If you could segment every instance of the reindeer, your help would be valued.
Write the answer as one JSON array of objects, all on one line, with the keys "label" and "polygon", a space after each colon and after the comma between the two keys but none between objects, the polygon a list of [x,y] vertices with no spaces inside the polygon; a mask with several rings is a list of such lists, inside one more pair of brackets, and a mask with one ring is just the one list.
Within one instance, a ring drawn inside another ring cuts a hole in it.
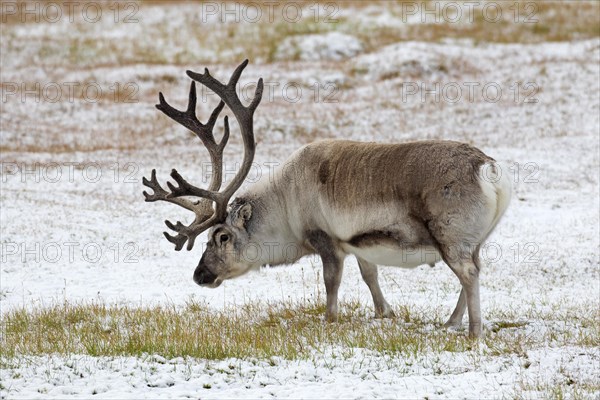
[{"label": "reindeer", "polygon": [[[253,100],[247,107],[242,104],[234,88],[249,60],[244,60],[225,84],[211,76],[207,68],[204,73],[186,72],[192,80],[187,109],[181,112],[168,104],[160,92],[158,109],[196,134],[207,149],[213,166],[213,174],[208,189],[193,186],[173,168],[171,176],[177,185],[168,182],[168,192],[157,182],[155,169],[142,183],[154,192],[144,192],[146,202],[167,201],[194,212],[196,217],[191,224],[164,222],[178,235],[164,234],[179,252],[187,241],[187,249],[191,250],[198,235],[209,229],[208,242],[192,278],[198,285],[215,288],[225,280],[240,276],[263,265],[291,264],[306,255],[315,254],[321,257],[327,297],[326,320],[334,323],[338,317],[337,300],[345,256],[352,254],[357,258],[361,274],[372,295],[376,317],[393,317],[394,313],[383,295],[378,282],[378,265],[410,268],[443,260],[457,276],[462,286],[456,307],[444,327],[461,326],[464,312],[468,307],[469,337],[479,337],[482,331],[479,294],[480,248],[507,208],[511,194],[510,180],[495,161],[478,149],[467,144],[451,141],[433,140],[394,144],[367,143],[344,140],[323,140],[306,145],[291,155],[285,164],[296,172],[290,175],[290,168],[280,168],[270,180],[266,177],[229,202],[248,174],[255,154],[253,115],[261,100],[263,91],[263,78],[258,80]],[[223,152],[230,135],[228,117],[224,116],[224,134],[218,143],[212,131],[225,104],[237,119],[243,141],[244,153],[241,167],[235,176],[221,192]],[[196,91],[194,80],[215,92],[222,99],[204,125],[196,117]]]}]

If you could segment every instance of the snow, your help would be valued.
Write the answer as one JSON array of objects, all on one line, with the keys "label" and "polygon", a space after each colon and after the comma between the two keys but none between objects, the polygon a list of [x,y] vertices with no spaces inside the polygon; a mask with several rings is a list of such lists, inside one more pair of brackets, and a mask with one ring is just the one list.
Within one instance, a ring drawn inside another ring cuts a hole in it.
[{"label": "snow", "polygon": [[[241,83],[254,82],[260,75],[281,85],[298,81],[306,91],[298,103],[284,102],[280,91],[263,101],[256,114],[258,172],[265,176],[273,162],[282,162],[295,148],[322,136],[388,142],[435,138],[468,141],[509,166],[515,184],[512,204],[490,241],[481,280],[482,315],[493,324],[498,316],[515,310],[533,315],[600,304],[599,213],[600,192],[598,188],[600,107],[598,96],[600,41],[596,39],[568,43],[516,44],[476,44],[466,41],[394,43],[366,54],[359,40],[348,34],[334,33],[290,36],[278,46],[283,61],[270,64],[250,63]],[[0,311],[49,305],[64,301],[124,304],[132,307],[156,304],[184,304],[192,298],[217,309],[256,301],[271,302],[325,299],[319,258],[308,257],[291,266],[261,269],[212,290],[198,288],[190,278],[203,250],[199,244],[192,252],[175,252],[161,234],[164,219],[190,221],[191,216],[171,205],[143,203],[141,179],[156,167],[161,183],[175,167],[193,182],[202,182],[201,162],[207,160],[196,139],[158,114],[153,107],[158,90],[181,108],[186,101],[188,82],[182,65],[132,65],[46,70],[16,58],[3,59],[2,81],[26,81],[27,73],[39,80],[68,82],[95,79],[105,90],[114,82],[136,82],[139,86],[138,103],[71,103],[25,102],[13,97],[3,104],[2,121]],[[543,397],[536,387],[567,385],[570,378],[594,384],[600,374],[600,353],[597,347],[550,346],[540,339],[547,330],[577,334],[577,320],[565,328],[555,321],[524,317],[528,327],[517,332],[530,335],[533,345],[522,355],[496,355],[486,346],[464,353],[423,353],[410,360],[366,350],[332,346],[306,360],[240,360],[165,359],[155,354],[142,357],[92,357],[84,355],[21,356],[14,360],[3,360],[1,396],[11,398],[360,398],[452,398]],[[381,267],[381,289],[393,307],[434,310],[447,317],[458,299],[458,281],[442,262],[432,268],[423,266],[411,271]],[[504,97],[494,104],[477,95],[474,101],[422,101],[420,92],[402,99],[401,88],[408,83],[445,84],[457,82],[499,83]],[[372,299],[353,258],[347,258],[340,293],[340,303],[358,301],[372,311]],[[538,103],[514,102],[510,88],[514,82],[536,82]],[[315,82],[335,82],[340,88],[334,104],[316,100],[308,89]],[[99,23],[89,35],[102,32],[113,41],[127,36],[125,28],[111,30]],[[240,140],[233,135],[225,156],[239,162]],[[45,34],[41,27],[15,29],[18,39]],[[159,5],[144,18],[156,24],[165,16]],[[225,77],[232,65],[211,65],[214,76]],[[167,37],[160,46],[173,54],[178,48]],[[172,9],[165,13],[177,23],[184,17]],[[64,33],[65,26],[56,23],[49,33]],[[201,103],[199,115],[207,115],[210,104]],[[212,49],[197,49],[210,60]],[[298,52],[298,61],[289,61],[291,52]],[[24,49],[21,59],[30,60]]]},{"label": "snow", "polygon": [[275,57],[278,60],[295,59],[304,61],[335,60],[342,60],[357,55],[362,51],[363,47],[360,41],[356,38],[350,35],[334,31],[323,34],[297,35],[285,38],[279,45],[276,52]]},{"label": "snow", "polygon": [[[464,355],[445,352],[433,355],[423,354],[416,359],[407,360],[356,349],[352,358],[333,357],[337,351],[308,361],[287,361],[275,357],[267,361],[230,359],[215,361],[176,358],[169,360],[155,356],[146,356],[141,358],[123,357],[56,356],[26,357],[21,361],[22,368],[9,368],[2,371],[3,382],[11,382],[15,389],[10,398],[25,399],[54,397],[65,398],[164,398],[250,398],[254,399],[275,398],[296,398],[311,399],[334,398],[486,398],[511,397],[515,381],[524,384],[551,384],[569,375],[580,381],[593,382],[596,377],[590,373],[590,366],[600,362],[599,351],[589,354],[587,349],[567,347],[561,349],[543,348],[528,352],[527,362],[516,356],[493,357],[478,356],[475,362]],[[537,398],[540,394],[534,390],[523,393],[525,398]]]}]

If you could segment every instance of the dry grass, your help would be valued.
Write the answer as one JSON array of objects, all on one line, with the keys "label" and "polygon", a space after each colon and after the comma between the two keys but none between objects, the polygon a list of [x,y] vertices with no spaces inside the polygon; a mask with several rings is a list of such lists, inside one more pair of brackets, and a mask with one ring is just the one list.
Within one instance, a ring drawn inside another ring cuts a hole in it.
[{"label": "dry grass", "polygon": [[[600,2],[525,1],[513,2],[494,2],[500,7],[502,18],[496,22],[492,22],[493,15],[474,11],[472,17],[472,22],[453,23],[450,17],[444,17],[443,5],[440,5],[440,12],[436,17],[441,23],[410,24],[397,28],[377,28],[376,34],[365,35],[364,39],[374,47],[405,40],[430,41],[437,41],[448,38],[458,39],[467,38],[477,42],[518,43],[537,43],[549,41],[564,41],[597,37],[600,35]],[[400,18],[405,18],[403,8],[397,4],[390,10]],[[434,10],[434,2],[430,1],[420,7]],[[427,21],[433,21],[434,17],[430,16]],[[465,7],[465,20],[468,20]]]},{"label": "dry grass", "polygon": [[[178,308],[165,306],[134,308],[101,304],[62,304],[47,308],[12,310],[2,317],[1,356],[57,354],[86,354],[94,356],[111,356],[157,354],[167,357],[192,356],[206,359],[251,358],[267,359],[274,356],[290,359],[306,359],[316,352],[322,353],[331,346],[340,346],[350,356],[357,347],[409,359],[424,353],[463,352],[472,349],[474,343],[466,338],[465,333],[453,333],[440,329],[440,318],[430,310],[417,310],[404,307],[396,310],[398,317],[394,320],[373,320],[366,310],[357,303],[343,304],[339,324],[323,323],[324,305],[320,303],[290,304],[267,304],[251,303],[242,307],[216,311],[196,302],[189,302],[186,306]],[[600,339],[600,327],[595,318],[591,305],[574,309],[562,308],[562,312],[543,316],[533,309],[527,313],[547,322],[548,326],[530,326],[505,313],[496,313],[500,318],[484,338],[486,352],[491,356],[514,354],[525,357],[527,350],[546,345],[596,347]]]},{"label": "dry grass", "polygon": [[[216,63],[234,64],[247,56],[257,63],[269,63],[274,60],[277,48],[287,36],[336,31],[356,35],[363,43],[367,53],[386,45],[406,40],[437,41],[447,38],[469,38],[476,42],[511,42],[528,43],[598,37],[600,2],[520,2],[521,19],[525,18],[527,4],[535,4],[537,23],[514,23],[514,2],[502,3],[504,19],[492,24],[477,14],[472,23],[441,23],[382,25],[362,20],[385,12],[399,19],[403,19],[403,2],[339,2],[335,24],[315,20],[311,7],[314,2],[302,2],[307,11],[298,23],[286,22],[279,13],[271,23],[266,19],[259,23],[216,23],[206,30],[206,24],[199,23],[201,6],[185,2],[174,5],[170,2],[144,1],[139,4],[139,23],[126,25],[102,21],[106,25],[87,23],[78,17],[73,24],[53,24],[28,20],[23,24],[18,13],[3,15],[6,20],[0,27],[2,36],[1,53],[9,66],[2,70],[2,90],[9,83],[31,88],[36,83],[30,74],[31,65],[42,69],[46,76],[38,82],[43,86],[49,82],[77,82],[80,88],[98,81],[103,89],[102,96],[92,102],[86,101],[78,88],[72,101],[47,102],[43,95],[41,99],[23,98],[22,90],[7,99],[0,120],[4,134],[0,149],[3,153],[17,151],[47,153],[87,152],[109,150],[129,151],[163,145],[176,127],[152,108],[158,91],[171,90],[180,97],[184,95],[186,84],[176,82],[182,77],[173,72],[121,68],[127,65],[182,65],[181,70]],[[297,126],[278,126],[297,120],[297,114],[307,121],[317,121],[342,106],[327,104],[309,106],[297,104],[277,104],[281,122],[267,116],[262,125],[283,131],[281,140],[292,138],[302,143],[329,136],[342,129],[349,118],[330,118],[325,128],[319,128],[298,120]],[[356,97],[353,93],[367,85],[359,71],[348,69],[348,81],[339,85],[342,100]],[[459,68],[462,74],[475,74],[477,69],[467,64]],[[117,40],[101,33],[114,31],[124,34]],[[111,3],[105,3],[104,16],[112,17]],[[114,66],[119,78],[105,77]],[[198,12],[178,12],[176,8],[184,6]],[[262,115],[269,115],[269,108],[262,102]],[[32,27],[31,35],[23,33],[23,25]],[[396,79],[396,73],[392,72],[381,79]],[[165,13],[162,19],[153,17],[158,10]],[[282,61],[292,64],[284,68],[294,70],[294,60]],[[431,9],[436,2],[418,3]],[[135,94],[125,85],[135,82]],[[343,71],[344,62],[331,62]],[[440,73],[447,73],[448,66],[441,65]],[[390,104],[390,109],[398,109],[402,104]],[[50,28],[47,35],[39,26]],[[133,96],[137,103],[126,102]],[[37,2],[42,9],[47,2]],[[22,1],[17,3],[19,8],[25,7]],[[118,89],[112,89],[119,79]],[[76,29],[77,35],[69,34]]]},{"label": "dry grass", "polygon": [[[446,15],[445,4],[432,1],[414,2],[420,10],[433,10],[439,8],[437,16],[428,15],[427,23],[405,23],[410,16],[403,1],[366,3],[357,1],[325,2],[320,4],[320,14],[315,16],[315,2],[300,2],[303,8],[301,20],[292,23],[284,18],[282,10],[273,13],[273,21],[266,17],[255,23],[243,19],[240,14],[238,23],[230,21],[208,26],[201,22],[203,8],[197,3],[174,28],[168,20],[158,21],[150,17],[157,7],[172,11],[178,4],[150,1],[137,3],[139,21],[133,25],[141,25],[143,37],[128,34],[119,40],[96,37],[97,26],[78,17],[73,25],[77,27],[79,35],[65,35],[43,38],[36,37],[31,45],[38,48],[35,61],[50,65],[85,67],[136,64],[134,63],[192,65],[200,63],[231,63],[245,57],[272,63],[278,46],[287,36],[339,31],[355,35],[363,41],[366,51],[372,51],[389,44],[407,40],[438,41],[448,38],[467,38],[477,42],[532,43],[591,38],[600,36],[600,2],[530,1],[523,0],[515,7],[515,2],[500,2],[502,17],[497,23],[485,18],[481,10],[473,12],[470,19],[469,8],[463,6],[464,19],[458,23]],[[3,15],[2,34],[8,39],[12,39],[13,27],[23,23],[21,12]],[[382,25],[365,18],[373,17],[372,9],[385,10],[402,23]],[[23,36],[7,41],[4,47],[5,53],[23,51]],[[113,16],[114,3],[105,3],[104,16]],[[326,19],[326,4],[334,4],[332,19]],[[25,20],[25,24],[49,24],[42,18],[38,23],[31,17]],[[115,29],[124,29],[123,24],[113,24]],[[238,7],[246,7],[246,1],[238,2]],[[23,2],[19,2],[19,10],[25,7]]]}]

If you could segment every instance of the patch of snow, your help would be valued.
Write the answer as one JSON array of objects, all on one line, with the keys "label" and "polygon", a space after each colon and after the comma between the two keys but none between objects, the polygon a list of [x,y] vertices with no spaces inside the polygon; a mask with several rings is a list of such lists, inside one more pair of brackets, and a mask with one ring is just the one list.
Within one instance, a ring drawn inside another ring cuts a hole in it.
[{"label": "patch of snow", "polygon": [[275,59],[280,60],[322,61],[327,60],[339,61],[359,54],[363,49],[362,43],[356,37],[335,31],[322,34],[299,35],[286,37],[279,45],[275,54]]}]

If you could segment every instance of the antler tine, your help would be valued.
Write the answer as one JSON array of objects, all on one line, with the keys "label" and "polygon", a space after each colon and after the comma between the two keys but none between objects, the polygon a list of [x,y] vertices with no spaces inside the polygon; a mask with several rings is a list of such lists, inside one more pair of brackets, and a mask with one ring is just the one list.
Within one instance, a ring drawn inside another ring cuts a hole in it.
[{"label": "antler tine", "polygon": [[221,100],[218,105],[213,111],[208,121],[207,122],[206,126],[211,132],[211,137],[214,141],[214,137],[212,135],[212,131],[220,113],[226,104]]},{"label": "antler tine", "polygon": [[180,175],[176,169],[173,169],[171,173],[171,177],[177,182],[178,186],[173,185],[171,182],[167,182],[167,185],[171,191],[166,197],[170,199],[171,198],[177,198],[183,196],[194,196],[209,199],[215,201],[219,201],[219,192],[204,189],[196,187],[192,185],[188,182]]},{"label": "antler tine", "polygon": [[175,121],[186,127],[200,138],[209,151],[213,151],[216,144],[212,132],[217,119],[225,104],[223,101],[220,101],[216,108],[212,112],[210,117],[206,124],[203,124],[198,120],[195,112],[197,101],[195,82],[191,82],[188,100],[188,106],[186,111],[181,111],[173,107],[166,101],[162,92],[159,92],[159,103],[155,107]]},{"label": "antler tine", "polygon": [[175,244],[175,249],[176,251],[180,251],[183,247],[183,246],[187,240],[188,242],[188,237],[182,234],[179,234],[175,236],[171,235],[167,232],[163,232],[163,234],[168,241],[174,244]]},{"label": "antler tine", "polygon": [[257,83],[257,87],[255,91],[255,95],[253,100],[249,106],[248,108],[250,109],[253,114],[255,110],[258,106],[259,105],[262,98],[263,90],[263,81],[261,77]]},{"label": "antler tine", "polygon": [[168,197],[169,193],[165,190],[162,187],[158,182],[156,176],[156,171],[154,168],[151,173],[151,179],[147,180],[144,176],[142,181],[143,185],[153,190],[152,195],[145,191],[143,193],[146,202],[165,201],[178,205],[191,211],[194,211],[196,207],[196,204],[186,199],[182,198],[172,198]]},{"label": "antler tine", "polygon": [[194,72],[189,70],[186,71],[187,75],[194,80],[199,82],[210,89],[221,97],[232,111],[239,114],[235,117],[251,118],[256,108],[260,102],[262,95],[263,86],[262,79],[259,80],[253,101],[249,107],[243,106],[235,91],[235,88],[244,69],[248,64],[248,59],[246,59],[236,68],[227,84],[224,84],[211,76],[207,67],[203,74]]},{"label": "antler tine", "polygon": [[230,133],[228,120],[228,116],[225,116],[224,119],[224,133],[221,141],[218,146],[222,149],[224,149],[228,141]]},{"label": "antler tine", "polygon": [[[145,201],[149,202],[160,201],[166,201],[180,206],[194,212],[196,216],[194,223],[198,221],[202,222],[210,218],[213,214],[212,205],[204,203],[196,203],[181,197],[176,198],[170,197],[170,193],[162,188],[156,177],[156,170],[152,169],[150,180],[143,177],[142,183],[153,190],[153,194],[144,191]],[[177,251],[182,249],[186,241],[188,241],[187,249],[191,251],[196,237],[201,231],[193,235],[191,230],[187,230],[185,225],[178,221],[174,226],[169,220],[164,223],[171,229],[179,233],[176,237],[164,232],[163,233],[169,242],[174,244]]]},{"label": "antler tine", "polygon": [[237,83],[243,71],[248,64],[250,60],[246,59],[234,70],[234,71],[227,85],[227,86],[232,87],[234,87]]},{"label": "antler tine", "polygon": [[142,181],[143,185],[152,189],[154,193],[151,195],[145,191],[143,193],[147,202],[151,202],[161,200],[166,197],[168,193],[161,187],[156,178],[156,171],[154,168],[151,173],[151,178],[149,182],[144,176]]},{"label": "antler tine", "polygon": [[188,242],[186,249],[190,251],[193,247],[195,240],[198,235],[218,222],[214,213],[213,214],[212,207],[208,210],[210,212],[208,217],[204,218],[197,216],[193,223],[187,226],[178,221],[175,225],[166,219],[165,224],[172,230],[178,233],[175,237],[166,232],[162,232],[168,240],[176,245],[175,249],[178,251],[182,249],[186,241]]}]

